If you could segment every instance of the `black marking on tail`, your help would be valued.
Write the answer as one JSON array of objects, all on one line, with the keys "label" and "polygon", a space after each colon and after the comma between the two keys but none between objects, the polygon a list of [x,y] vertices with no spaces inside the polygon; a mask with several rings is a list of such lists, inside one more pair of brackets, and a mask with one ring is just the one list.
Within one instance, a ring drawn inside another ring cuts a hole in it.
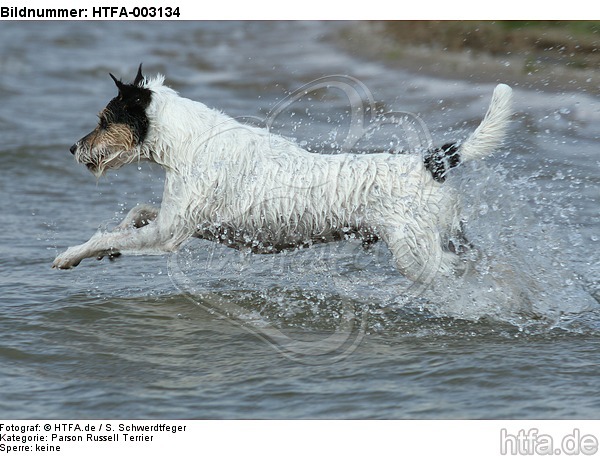
[{"label": "black marking on tail", "polygon": [[456,143],[447,143],[441,147],[427,152],[424,158],[424,165],[431,173],[436,182],[444,183],[446,174],[450,169],[457,167],[461,161],[459,151],[459,145]]}]

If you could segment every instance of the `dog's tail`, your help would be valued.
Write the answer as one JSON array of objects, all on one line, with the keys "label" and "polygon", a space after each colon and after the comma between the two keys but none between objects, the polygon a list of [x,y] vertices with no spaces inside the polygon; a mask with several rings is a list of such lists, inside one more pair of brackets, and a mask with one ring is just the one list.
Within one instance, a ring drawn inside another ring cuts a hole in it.
[{"label": "dog's tail", "polygon": [[502,140],[506,131],[511,113],[512,90],[508,85],[500,84],[494,90],[491,102],[487,112],[482,122],[469,138],[463,144],[450,143],[427,153],[424,158],[425,167],[432,173],[435,180],[443,182],[448,171],[463,162],[482,158],[492,153]]}]

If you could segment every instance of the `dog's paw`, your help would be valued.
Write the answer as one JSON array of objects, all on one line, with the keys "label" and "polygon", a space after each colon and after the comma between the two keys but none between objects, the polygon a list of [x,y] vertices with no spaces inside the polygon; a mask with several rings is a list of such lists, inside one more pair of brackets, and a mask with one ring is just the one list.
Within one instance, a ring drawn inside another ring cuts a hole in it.
[{"label": "dog's paw", "polygon": [[103,253],[97,256],[96,257],[97,260],[100,261],[106,257],[108,257],[108,258],[111,262],[114,261],[122,255],[120,252],[111,252],[109,253]]},{"label": "dog's paw", "polygon": [[76,259],[76,260],[70,258],[66,258],[62,256],[58,256],[54,261],[52,265],[53,270],[54,269],[71,269],[75,267],[79,264],[81,260]]},{"label": "dog's paw", "polygon": [[56,257],[52,265],[52,269],[71,269],[77,266],[81,261],[83,259],[80,255],[76,254],[76,248],[71,247],[64,252]]}]

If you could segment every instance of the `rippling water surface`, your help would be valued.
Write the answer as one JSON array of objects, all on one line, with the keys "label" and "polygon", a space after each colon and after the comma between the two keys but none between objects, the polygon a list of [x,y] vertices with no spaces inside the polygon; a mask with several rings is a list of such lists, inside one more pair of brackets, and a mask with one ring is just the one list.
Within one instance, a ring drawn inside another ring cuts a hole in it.
[{"label": "rippling water surface", "polygon": [[[100,227],[112,227],[136,202],[160,203],[163,175],[158,167],[130,165],[97,181],[68,152],[70,145],[94,127],[97,113],[115,93],[108,71],[129,80],[142,60],[147,74],[159,72],[183,95],[236,116],[263,120],[302,86],[327,75],[361,90],[361,100],[380,112],[406,111],[422,118],[437,145],[466,137],[480,122],[494,85],[430,77],[362,58],[340,48],[333,38],[346,23],[153,23],[124,22],[10,23],[0,27],[0,214],[0,305],[0,416],[24,418],[598,418],[600,381],[600,154],[600,106],[598,97],[577,89],[559,93],[515,86],[516,112],[508,141],[491,159],[458,170],[447,183],[463,192],[468,236],[481,252],[469,273],[448,283],[437,279],[426,290],[414,288],[394,271],[384,245],[366,251],[353,241],[275,256],[251,256],[196,240],[171,257],[124,256],[113,262],[88,260],[72,271],[50,270],[52,260],[64,247],[85,241]],[[348,132],[352,101],[325,88],[296,98],[280,112],[271,127],[316,152],[336,153]],[[357,143],[356,152],[406,148],[414,131],[387,126],[374,129]]]}]

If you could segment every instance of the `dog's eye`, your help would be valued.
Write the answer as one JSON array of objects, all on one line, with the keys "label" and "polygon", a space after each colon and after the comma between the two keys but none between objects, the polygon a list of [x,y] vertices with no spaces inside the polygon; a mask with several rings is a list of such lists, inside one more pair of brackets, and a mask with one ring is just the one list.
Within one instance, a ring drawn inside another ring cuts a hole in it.
[{"label": "dog's eye", "polygon": [[106,118],[102,117],[100,117],[99,120],[99,127],[102,129],[107,129],[108,125]]}]

